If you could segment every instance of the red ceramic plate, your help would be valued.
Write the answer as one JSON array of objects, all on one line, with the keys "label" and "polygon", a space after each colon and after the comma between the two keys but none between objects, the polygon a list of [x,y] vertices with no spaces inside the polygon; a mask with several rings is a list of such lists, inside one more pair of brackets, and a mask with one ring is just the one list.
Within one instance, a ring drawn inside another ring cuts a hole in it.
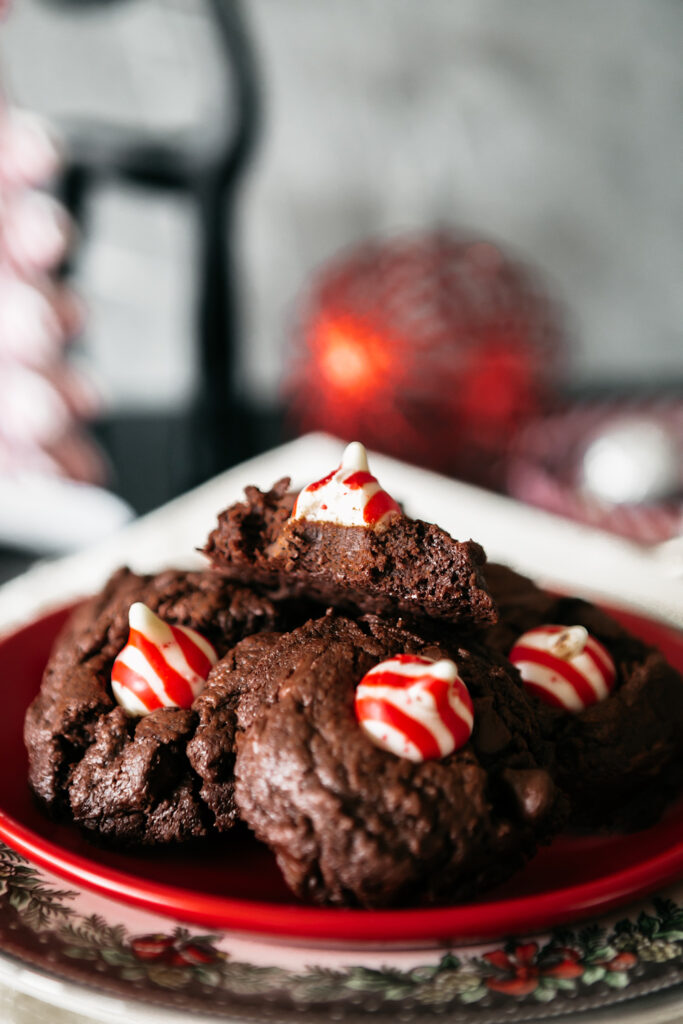
[{"label": "red ceramic plate", "polygon": [[[410,944],[496,937],[509,933],[538,931],[585,916],[596,915],[683,877],[683,816],[675,808],[654,828],[626,837],[561,837],[541,852],[507,884],[476,903],[423,910],[367,911],[307,907],[297,902],[286,889],[270,852],[246,833],[227,836],[207,849],[173,853],[122,854],[91,845],[75,828],[50,822],[35,806],[26,782],[27,764],[22,738],[24,710],[38,689],[43,668],[55,635],[68,614],[66,609],[36,621],[0,642],[0,676],[3,688],[3,711],[0,721],[0,745],[4,767],[0,806],[0,838],[36,863],[77,884],[172,917],[212,928],[231,929],[300,941],[320,940],[340,945],[365,943]],[[616,612],[617,617],[643,638],[658,645],[677,668],[683,669],[683,635],[643,618]]]}]

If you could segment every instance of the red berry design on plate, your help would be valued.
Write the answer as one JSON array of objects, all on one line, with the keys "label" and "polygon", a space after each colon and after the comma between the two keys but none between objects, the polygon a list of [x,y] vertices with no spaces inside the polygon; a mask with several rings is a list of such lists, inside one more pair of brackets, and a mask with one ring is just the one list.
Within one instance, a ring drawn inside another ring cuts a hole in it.
[{"label": "red berry design on plate", "polygon": [[217,958],[216,951],[209,947],[195,942],[188,942],[176,950],[173,961],[174,965],[181,965],[198,966],[210,964],[215,962]]},{"label": "red berry design on plate", "polygon": [[162,934],[151,934],[137,937],[131,940],[131,948],[137,959],[145,961],[156,961],[167,958],[166,956],[173,947],[175,941],[172,937]]}]

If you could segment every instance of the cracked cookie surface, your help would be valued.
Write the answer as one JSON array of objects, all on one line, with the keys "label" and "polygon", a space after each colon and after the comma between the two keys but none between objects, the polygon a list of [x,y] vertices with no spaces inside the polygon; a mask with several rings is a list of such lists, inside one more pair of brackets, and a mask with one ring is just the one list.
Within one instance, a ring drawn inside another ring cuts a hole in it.
[{"label": "cracked cookie surface", "polygon": [[484,577],[485,555],[481,546],[472,540],[458,541],[436,525],[399,514],[380,532],[363,527],[290,518],[295,496],[289,489],[289,478],[282,479],[269,492],[248,486],[244,499],[220,513],[216,528],[210,533],[204,552],[216,569],[232,578],[239,578],[287,594],[302,594],[326,604],[393,616],[400,614],[419,619],[445,620],[467,626],[495,623],[497,613]]},{"label": "cracked cookie surface", "polygon": [[199,783],[186,758],[186,745],[196,725],[194,712],[165,707],[139,719],[129,717],[112,697],[110,678],[113,661],[128,639],[128,609],[134,601],[142,601],[166,621],[200,630],[222,655],[245,635],[281,623],[281,616],[271,601],[209,572],[166,571],[155,576],[139,576],[123,568],[112,577],[101,593],[78,608],[58,639],[44,674],[40,692],[27,711],[24,734],[29,757],[29,782],[43,805],[57,816],[69,817],[98,836],[126,844],[155,844],[181,841],[202,836],[213,826],[211,817],[198,794]]}]

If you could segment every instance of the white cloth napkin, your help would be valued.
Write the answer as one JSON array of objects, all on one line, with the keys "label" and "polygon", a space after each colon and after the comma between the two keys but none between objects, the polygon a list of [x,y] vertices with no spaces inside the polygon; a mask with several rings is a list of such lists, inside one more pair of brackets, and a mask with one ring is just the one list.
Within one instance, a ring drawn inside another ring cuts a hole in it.
[{"label": "white cloth napkin", "polygon": [[[438,523],[459,539],[474,538],[484,545],[491,560],[503,561],[545,584],[637,611],[683,629],[683,581],[668,574],[666,563],[634,544],[514,501],[371,452],[369,466],[385,488],[405,506],[407,513]],[[0,631],[7,631],[43,612],[97,590],[113,570],[124,563],[138,571],[155,571],[170,565],[189,567],[204,563],[196,548],[201,547],[215,522],[217,512],[241,497],[244,486],[251,483],[267,488],[282,476],[291,475],[296,488],[318,478],[339,464],[344,442],[326,435],[311,434],[241,464],[120,530],[117,534],[77,554],[35,566],[0,589]]]}]

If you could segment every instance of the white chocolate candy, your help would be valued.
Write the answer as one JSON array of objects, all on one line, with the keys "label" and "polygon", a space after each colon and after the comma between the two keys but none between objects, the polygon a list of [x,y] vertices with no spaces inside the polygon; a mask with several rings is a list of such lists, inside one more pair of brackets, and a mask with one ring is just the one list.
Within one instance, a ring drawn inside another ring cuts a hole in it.
[{"label": "white chocolate candy", "polygon": [[399,757],[407,758],[415,762],[446,757],[467,742],[473,730],[473,705],[468,691],[454,663],[447,659],[436,661],[420,656],[403,654],[379,663],[368,672],[357,686],[355,698],[356,715],[361,727],[375,745]]},{"label": "white chocolate candy", "polygon": [[340,467],[321,479],[307,486],[298,495],[291,518],[333,523],[348,526],[362,526],[378,530],[387,526],[391,518],[400,512],[400,506],[381,487],[375,477],[370,474],[366,450],[360,442],[353,442],[345,449]]},{"label": "white chocolate candy", "polygon": [[549,705],[576,713],[584,711],[587,707],[608,697],[616,682],[616,667],[607,649],[581,626],[544,625],[525,633],[517,640],[509,654],[509,659],[518,669],[527,690]]},{"label": "white chocolate candy", "polygon": [[219,660],[212,645],[196,631],[188,627],[167,624],[143,603],[135,602],[129,609],[130,632],[128,642],[116,658],[112,670],[112,689],[115,699],[132,716],[142,716],[162,707],[189,708],[203,688],[211,668]]}]

